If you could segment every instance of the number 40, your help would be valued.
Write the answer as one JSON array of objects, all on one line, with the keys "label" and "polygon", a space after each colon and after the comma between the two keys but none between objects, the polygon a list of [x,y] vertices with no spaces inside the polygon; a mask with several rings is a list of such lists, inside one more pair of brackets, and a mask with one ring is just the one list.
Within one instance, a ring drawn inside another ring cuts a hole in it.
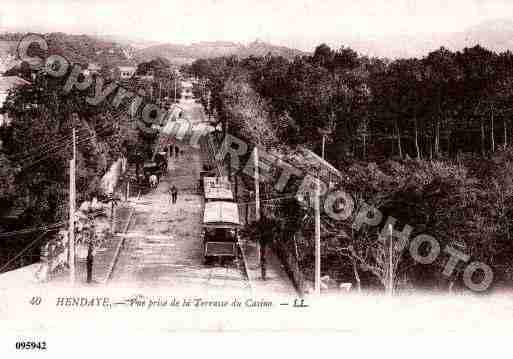
[{"label": "number 40", "polygon": [[36,306],[41,304],[42,300],[42,298],[38,296],[34,297],[33,296],[29,302],[31,305],[36,305]]}]

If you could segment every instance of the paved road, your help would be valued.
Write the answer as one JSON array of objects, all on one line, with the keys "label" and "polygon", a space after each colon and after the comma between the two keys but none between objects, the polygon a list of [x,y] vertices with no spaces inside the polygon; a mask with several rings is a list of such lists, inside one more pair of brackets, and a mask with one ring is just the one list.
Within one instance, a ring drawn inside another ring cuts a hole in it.
[{"label": "paved road", "polygon": [[[154,191],[142,196],[135,204],[135,214],[125,238],[125,242],[111,279],[110,285],[124,285],[132,287],[172,287],[182,291],[190,290],[196,293],[211,293],[216,291],[249,293],[249,286],[236,262],[225,266],[215,265],[207,266],[203,263],[201,229],[200,225],[202,212],[201,198],[196,192],[201,162],[199,150],[189,147],[182,147],[184,151],[183,156],[171,160],[168,174]],[[171,204],[168,189],[173,183],[179,192],[177,204]],[[198,121],[198,106],[191,105],[192,111],[186,108],[186,115],[194,120]]]}]

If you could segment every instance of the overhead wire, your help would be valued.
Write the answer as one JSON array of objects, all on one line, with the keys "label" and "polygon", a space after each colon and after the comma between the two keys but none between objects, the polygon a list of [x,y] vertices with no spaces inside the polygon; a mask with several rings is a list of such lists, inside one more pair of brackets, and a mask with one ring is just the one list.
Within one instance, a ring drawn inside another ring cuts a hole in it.
[{"label": "overhead wire", "polygon": [[21,251],[14,257],[8,261],[0,268],[0,272],[1,272],[6,268],[15,260],[18,258],[30,248],[37,242],[43,238],[48,232],[48,231],[43,232],[40,236],[36,237],[36,239],[30,243]]},{"label": "overhead wire", "polygon": [[[33,156],[35,157],[30,162],[23,165],[23,169],[30,167],[42,161],[51,156],[54,152],[67,147],[73,145],[73,140],[66,136],[65,136],[43,143],[29,151],[27,151],[9,157],[9,159],[16,161],[22,161],[27,160]],[[0,238],[5,238],[27,234],[44,230],[46,231],[57,228],[67,223],[67,221],[61,221],[49,225],[36,227],[31,227],[15,231],[0,233]],[[96,126],[91,135],[81,138],[75,139],[75,144],[81,144],[103,134],[107,133],[111,124],[105,123],[100,126]],[[112,114],[115,120],[119,120],[124,115],[129,112],[125,109],[113,112]],[[23,252],[35,243],[40,238],[38,238],[22,251]],[[117,220],[112,222],[117,224],[123,220]]]},{"label": "overhead wire", "polygon": [[[73,139],[67,141],[67,142],[63,144],[37,154],[32,162],[28,163],[23,166],[24,169],[32,166],[44,160],[48,157],[50,157],[52,153],[56,151],[67,147],[73,145]],[[102,130],[94,132],[96,133],[87,137],[76,140],[76,145],[89,141],[89,140],[107,132],[108,130],[105,126]]]},{"label": "overhead wire", "polygon": [[5,238],[25,234],[42,231],[57,228],[61,226],[66,223],[68,222],[66,221],[59,221],[61,222],[57,222],[44,226],[36,226],[14,231],[0,233],[0,238]]}]

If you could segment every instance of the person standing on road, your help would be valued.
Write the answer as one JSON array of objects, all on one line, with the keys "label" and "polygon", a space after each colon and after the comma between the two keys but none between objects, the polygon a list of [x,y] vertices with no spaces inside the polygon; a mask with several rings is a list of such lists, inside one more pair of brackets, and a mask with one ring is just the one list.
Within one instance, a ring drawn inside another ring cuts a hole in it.
[{"label": "person standing on road", "polygon": [[175,204],[177,200],[178,191],[175,185],[173,185],[170,190],[172,201],[173,204]]},{"label": "person standing on road", "polygon": [[260,259],[261,275],[261,279],[265,281],[267,278],[266,274],[267,264],[266,256],[268,248],[272,243],[275,230],[275,224],[269,217],[263,216],[258,224],[258,239],[260,250]]},{"label": "person standing on road", "polygon": [[174,185],[172,187],[171,185],[168,189],[169,197],[169,204],[173,203],[172,202],[173,193],[173,189]]}]

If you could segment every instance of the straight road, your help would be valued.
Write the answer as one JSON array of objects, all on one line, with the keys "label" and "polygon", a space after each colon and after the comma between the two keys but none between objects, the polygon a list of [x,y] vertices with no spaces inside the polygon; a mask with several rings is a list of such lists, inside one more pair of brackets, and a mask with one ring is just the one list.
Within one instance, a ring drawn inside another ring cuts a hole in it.
[{"label": "straight road", "polygon": [[[111,278],[110,285],[119,285],[133,287],[170,287],[196,293],[211,293],[219,290],[225,293],[241,292],[249,295],[250,287],[236,261],[222,266],[215,264],[207,266],[203,262],[201,230],[202,200],[197,190],[202,161],[199,150],[188,146],[180,146],[184,154],[169,161],[168,174],[164,176],[156,189],[144,195],[134,204],[135,210],[134,217],[125,236],[125,241]],[[190,104],[184,107],[186,117],[194,123],[203,119],[200,105]],[[176,204],[170,203],[169,188],[174,184],[178,189],[178,199]]]}]

